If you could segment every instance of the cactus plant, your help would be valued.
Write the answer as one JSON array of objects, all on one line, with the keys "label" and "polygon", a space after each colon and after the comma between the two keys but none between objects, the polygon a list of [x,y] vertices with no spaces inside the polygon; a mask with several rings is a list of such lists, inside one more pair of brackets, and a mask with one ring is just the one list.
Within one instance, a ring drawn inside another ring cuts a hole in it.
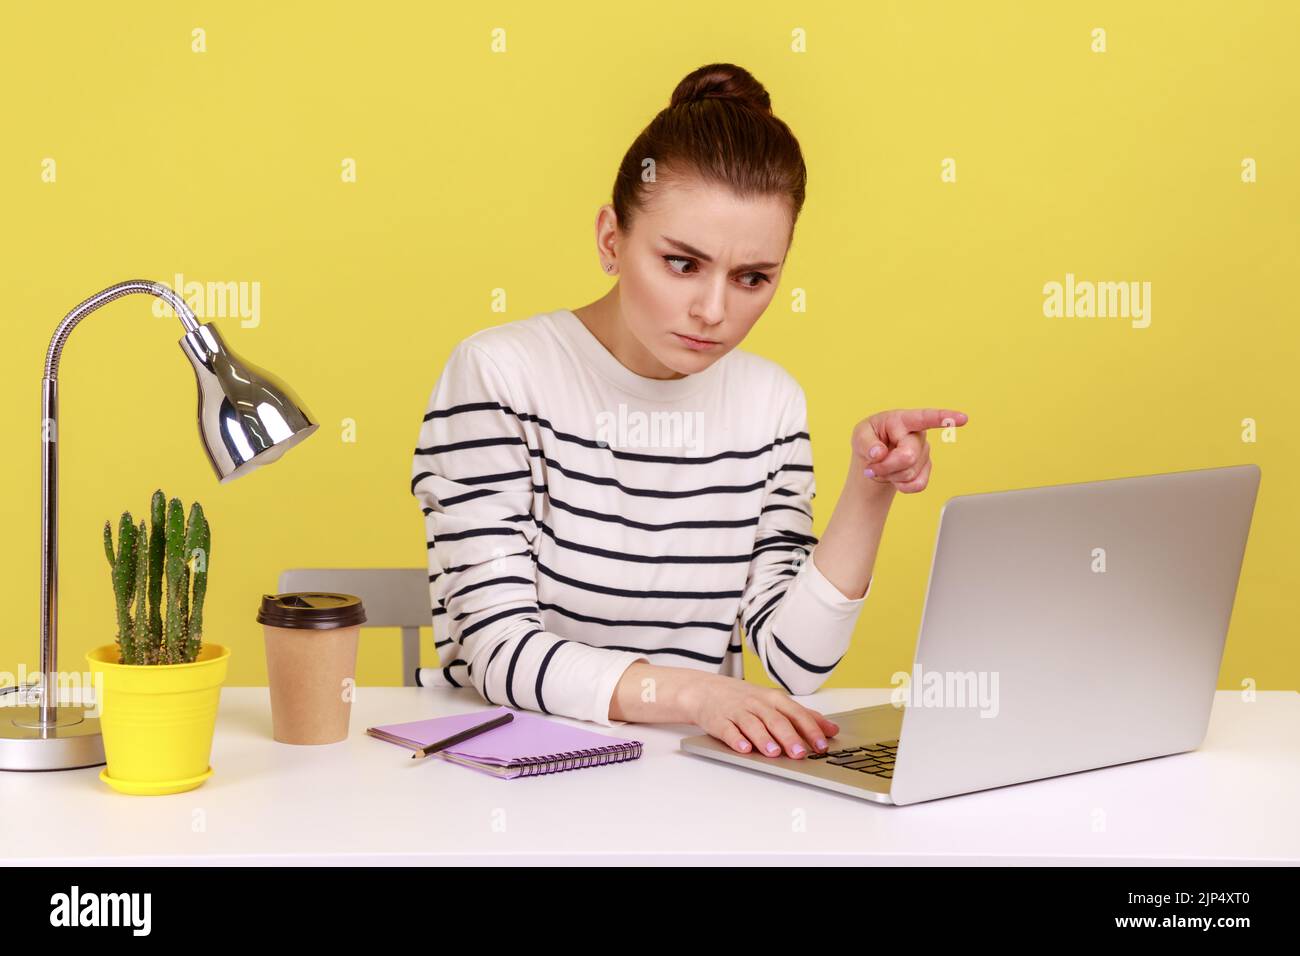
[{"label": "cactus plant", "polygon": [[149,630],[151,646],[156,647],[161,643],[163,630],[162,623],[161,600],[165,543],[165,517],[166,497],[160,489],[154,492],[151,504],[151,520],[152,524],[149,542]]},{"label": "cactus plant", "polygon": [[135,619],[131,625],[131,645],[129,656],[124,658],[123,663],[150,663],[147,659],[149,645],[147,617],[139,611],[144,607],[147,596],[148,566],[145,551],[148,529],[146,523],[142,518],[138,527],[137,542],[136,573],[133,590],[134,596]]},{"label": "cactus plant", "polygon": [[182,653],[184,620],[181,604],[182,576],[184,565],[183,547],[184,531],[184,516],[183,507],[179,499],[173,498],[168,504],[166,524],[166,551],[164,563],[166,577],[167,611],[163,644],[163,663],[178,663]]},{"label": "cactus plant", "polygon": [[197,659],[202,646],[202,611],[206,590],[211,531],[199,502],[192,503],[187,525],[182,501],[175,498],[168,501],[161,490],[155,491],[151,504],[152,529],[142,519],[137,526],[128,511],[120,519],[116,553],[113,544],[111,523],[105,522],[102,539],[110,568],[116,608],[119,663],[139,665],[189,663]]},{"label": "cactus plant", "polygon": [[130,609],[136,575],[137,529],[129,512],[123,512],[119,524],[119,543],[116,559],[112,555],[111,525],[105,521],[105,544],[112,570],[112,584],[115,596],[117,617],[117,642],[122,663],[128,662],[133,655]]},{"label": "cactus plant", "polygon": [[210,552],[210,530],[200,504],[196,501],[191,505],[185,540],[185,553],[187,561],[193,561],[193,577],[192,602],[187,615],[186,652],[187,659],[192,659],[198,652],[202,634],[202,609],[206,592],[207,568]]}]

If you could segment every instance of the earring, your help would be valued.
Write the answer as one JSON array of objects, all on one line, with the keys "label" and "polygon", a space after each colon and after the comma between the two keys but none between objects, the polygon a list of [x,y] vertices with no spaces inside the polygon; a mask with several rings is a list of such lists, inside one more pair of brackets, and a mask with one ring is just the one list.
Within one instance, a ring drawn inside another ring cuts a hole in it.
[{"label": "earring", "polygon": [[607,263],[603,266],[606,272],[612,274],[614,270],[614,265],[611,263]]}]

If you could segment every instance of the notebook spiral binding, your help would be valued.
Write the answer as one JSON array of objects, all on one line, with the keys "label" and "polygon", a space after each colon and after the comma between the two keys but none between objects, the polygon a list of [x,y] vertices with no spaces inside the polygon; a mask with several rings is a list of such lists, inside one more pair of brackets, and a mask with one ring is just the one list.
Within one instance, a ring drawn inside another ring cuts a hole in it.
[{"label": "notebook spiral binding", "polygon": [[586,767],[615,763],[638,758],[641,754],[643,747],[642,741],[635,741],[632,746],[611,745],[541,756],[521,761],[513,765],[522,767],[520,776],[531,776],[559,772]]}]

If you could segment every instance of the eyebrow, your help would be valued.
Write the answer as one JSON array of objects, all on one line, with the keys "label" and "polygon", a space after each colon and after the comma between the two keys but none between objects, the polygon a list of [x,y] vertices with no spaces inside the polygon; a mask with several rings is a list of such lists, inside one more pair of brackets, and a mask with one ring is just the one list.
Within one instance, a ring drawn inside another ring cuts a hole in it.
[{"label": "eyebrow", "polygon": [[[714,261],[710,255],[682,241],[663,235],[662,239],[678,249],[706,262]],[[734,271],[748,271],[756,269],[772,269],[778,267],[780,263],[770,262],[757,262],[737,266]]]}]

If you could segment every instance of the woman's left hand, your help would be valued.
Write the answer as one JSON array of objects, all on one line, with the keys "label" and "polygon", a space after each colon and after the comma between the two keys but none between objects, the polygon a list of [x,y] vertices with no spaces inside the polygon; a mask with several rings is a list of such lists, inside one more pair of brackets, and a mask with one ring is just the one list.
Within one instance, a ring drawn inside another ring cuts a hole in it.
[{"label": "woman's left hand", "polygon": [[898,409],[879,412],[865,419],[855,427],[852,438],[854,464],[876,483],[891,485],[904,493],[920,493],[927,485],[931,470],[930,451],[926,436],[926,429],[959,426],[967,423],[968,415],[954,410],[926,408],[922,409]]}]

